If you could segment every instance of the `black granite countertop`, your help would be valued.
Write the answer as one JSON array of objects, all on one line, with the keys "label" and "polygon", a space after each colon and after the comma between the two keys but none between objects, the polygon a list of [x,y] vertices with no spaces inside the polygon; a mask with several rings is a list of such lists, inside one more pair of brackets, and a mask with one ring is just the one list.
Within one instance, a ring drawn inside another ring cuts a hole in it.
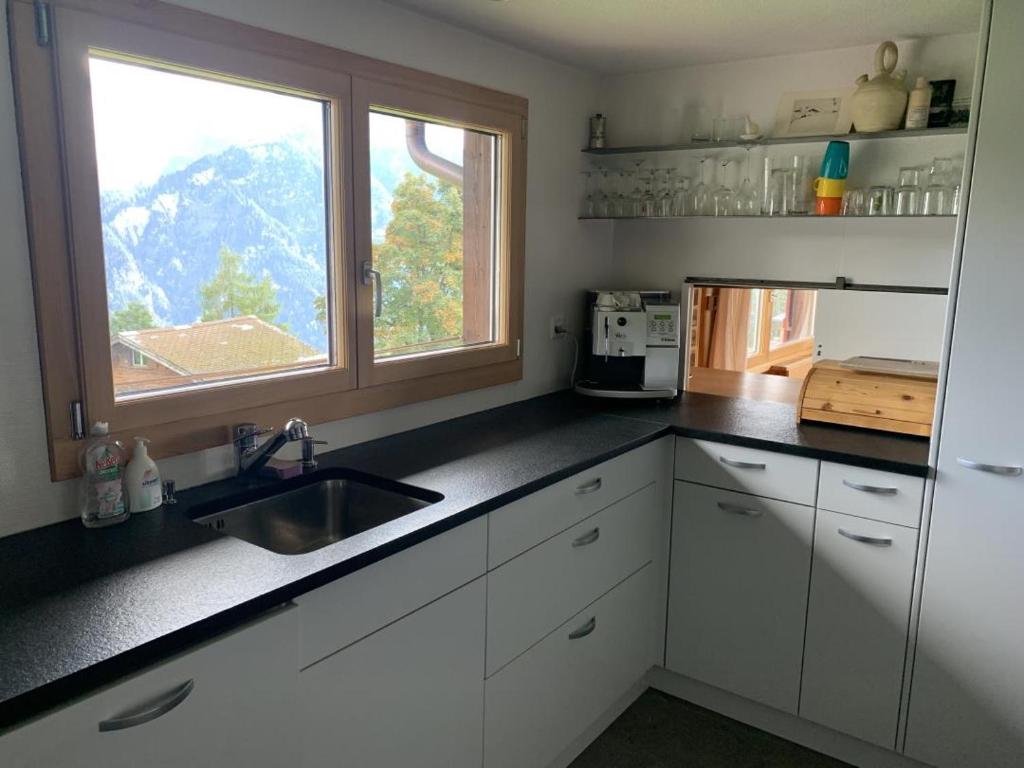
[{"label": "black granite countertop", "polygon": [[306,555],[282,556],[194,524],[186,514],[189,507],[270,481],[224,480],[180,493],[178,505],[133,517],[127,524],[90,531],[74,520],[0,539],[0,728],[6,727],[251,619],[263,611],[575,473],[672,432],[921,476],[927,475],[927,442],[839,428],[796,425],[786,406],[687,393],[671,404],[611,403],[556,393],[323,454],[320,467],[342,466],[406,482],[444,494],[443,501]]}]

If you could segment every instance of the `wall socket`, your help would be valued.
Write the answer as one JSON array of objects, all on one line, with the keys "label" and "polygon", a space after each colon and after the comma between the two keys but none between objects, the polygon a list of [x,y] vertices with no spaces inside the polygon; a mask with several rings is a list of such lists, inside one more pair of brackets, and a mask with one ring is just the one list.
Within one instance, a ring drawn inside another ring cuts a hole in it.
[{"label": "wall socket", "polygon": [[560,328],[567,331],[567,329],[564,315],[555,315],[550,318],[549,327],[549,335],[551,339],[557,339],[561,334],[555,329]]}]

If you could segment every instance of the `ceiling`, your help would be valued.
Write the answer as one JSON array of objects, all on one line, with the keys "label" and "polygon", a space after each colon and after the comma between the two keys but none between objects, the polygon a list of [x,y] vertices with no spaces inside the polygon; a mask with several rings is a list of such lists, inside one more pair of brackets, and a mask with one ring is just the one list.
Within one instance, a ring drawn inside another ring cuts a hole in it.
[{"label": "ceiling", "polygon": [[894,38],[899,39],[971,31],[979,28],[982,0],[751,0],[390,0],[386,1],[590,71],[614,74],[871,44]]}]

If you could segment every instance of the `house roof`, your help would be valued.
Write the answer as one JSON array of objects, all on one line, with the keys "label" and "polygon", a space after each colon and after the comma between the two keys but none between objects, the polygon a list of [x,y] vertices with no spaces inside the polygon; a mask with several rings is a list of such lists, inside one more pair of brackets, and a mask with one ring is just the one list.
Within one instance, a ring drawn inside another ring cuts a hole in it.
[{"label": "house roof", "polygon": [[182,375],[199,375],[283,367],[298,363],[325,359],[324,355],[285,331],[252,315],[181,326],[147,330],[120,332],[114,342],[120,342]]}]

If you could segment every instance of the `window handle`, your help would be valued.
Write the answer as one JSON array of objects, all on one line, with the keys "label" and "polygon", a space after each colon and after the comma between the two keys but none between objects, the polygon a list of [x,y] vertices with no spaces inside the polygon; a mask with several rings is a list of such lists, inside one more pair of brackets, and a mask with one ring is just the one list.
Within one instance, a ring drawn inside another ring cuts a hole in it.
[{"label": "window handle", "polygon": [[749,462],[730,459],[720,455],[719,460],[721,463],[731,467],[745,469],[762,470],[766,470],[766,464],[764,463]]},{"label": "window handle", "polygon": [[372,268],[372,262],[367,260],[362,263],[362,281],[365,286],[375,285],[374,317],[381,317],[382,311],[382,292],[381,273]]},{"label": "window handle", "polygon": [[898,495],[899,489],[895,487],[887,487],[875,486],[858,483],[846,479],[842,479],[842,484],[847,487],[859,491],[881,495]]}]

